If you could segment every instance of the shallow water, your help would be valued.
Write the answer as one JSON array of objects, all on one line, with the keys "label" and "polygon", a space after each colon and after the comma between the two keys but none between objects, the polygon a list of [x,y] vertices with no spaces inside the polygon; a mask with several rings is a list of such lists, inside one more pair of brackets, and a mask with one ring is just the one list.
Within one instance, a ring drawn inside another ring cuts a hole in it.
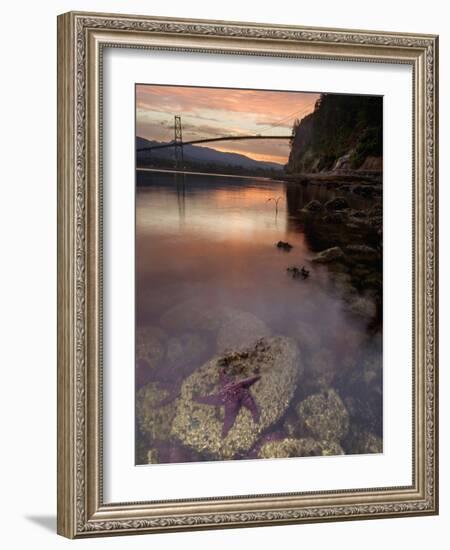
[{"label": "shallow water", "polygon": [[[272,334],[298,338],[298,325],[306,325],[320,338],[317,354],[310,349],[303,356],[305,370],[298,400],[309,394],[306,388],[314,386],[320,375],[345,398],[366,399],[365,393],[372,391],[357,380],[346,387],[346,379],[355,380],[355,369],[366,360],[380,365],[374,384],[381,385],[381,345],[380,330],[369,330],[367,320],[349,314],[343,297],[336,289],[327,266],[311,264],[309,260],[317,251],[332,245],[332,241],[325,243],[318,233],[305,225],[299,210],[313,198],[324,202],[339,194],[323,186],[301,186],[297,184],[260,178],[246,178],[210,175],[186,175],[158,172],[138,172],[136,192],[136,328],[148,326],[160,327],[162,317],[181,303],[197,303],[207,309],[229,307],[253,314],[268,326]],[[381,437],[381,396],[377,396],[367,429]],[[202,362],[216,353],[216,334],[212,331],[203,331],[200,336],[206,341]],[[188,321],[181,319],[177,326],[163,328],[168,338],[195,331]],[[310,275],[306,280],[290,278],[287,268],[294,265],[308,267]],[[370,200],[348,193],[346,197],[353,209],[370,208]],[[365,428],[369,421],[358,409],[354,414],[360,430]],[[274,246],[279,240],[289,242],[293,247],[289,253]],[[166,382],[164,359],[157,371]],[[187,372],[179,371],[180,380]],[[145,439],[138,431],[138,438]]]}]

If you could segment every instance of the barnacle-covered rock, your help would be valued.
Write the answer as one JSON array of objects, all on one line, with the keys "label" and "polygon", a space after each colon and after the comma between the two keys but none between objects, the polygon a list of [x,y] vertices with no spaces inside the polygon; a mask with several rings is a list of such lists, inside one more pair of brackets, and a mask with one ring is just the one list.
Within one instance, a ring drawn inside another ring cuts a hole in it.
[{"label": "barnacle-covered rock", "polygon": [[339,441],[347,434],[349,427],[349,414],[342,400],[334,389],[328,389],[316,394],[312,395],[301,401],[297,408],[298,416],[306,431],[318,440]]},{"label": "barnacle-covered rock", "polygon": [[138,391],[136,397],[136,410],[138,425],[142,433],[148,438],[152,440],[164,440],[170,437],[170,432],[172,423],[176,410],[176,398],[172,399],[171,392],[158,382],[150,382]]},{"label": "barnacle-covered rock", "polygon": [[[211,459],[226,459],[247,453],[253,446],[260,435],[282,417],[290,402],[303,369],[298,348],[293,340],[284,337],[262,338],[257,344],[242,351],[216,357],[199,368],[183,382],[175,416],[172,426],[172,436],[183,444]],[[228,376],[237,381],[256,376],[261,377],[248,389],[259,413],[259,421],[255,422],[250,411],[244,407],[240,407],[231,429],[223,437],[224,407],[196,402],[197,397],[217,394],[221,389],[219,374],[222,368]]]},{"label": "barnacle-covered rock", "polygon": [[310,438],[300,438],[298,439],[290,438],[280,440],[267,442],[260,449],[258,458],[283,458],[294,457],[317,456],[327,456],[340,455],[344,454],[342,447],[336,441],[317,440]]}]

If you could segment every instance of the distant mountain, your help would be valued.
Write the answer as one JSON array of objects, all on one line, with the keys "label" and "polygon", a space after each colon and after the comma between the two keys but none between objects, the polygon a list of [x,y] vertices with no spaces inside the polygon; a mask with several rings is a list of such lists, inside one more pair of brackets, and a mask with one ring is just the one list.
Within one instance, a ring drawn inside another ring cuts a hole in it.
[{"label": "distant mountain", "polygon": [[[218,151],[209,147],[193,145],[183,145],[183,152],[184,160],[186,165],[194,165],[198,167],[202,165],[230,167],[253,171],[255,170],[282,171],[284,166],[275,162],[258,161],[241,154]],[[153,164],[164,165],[168,164],[173,166],[174,152],[174,148],[164,148],[151,151],[141,151],[136,153],[137,161],[137,165],[146,165]],[[141,137],[136,137],[136,149],[164,144],[164,142],[151,141]]]}]

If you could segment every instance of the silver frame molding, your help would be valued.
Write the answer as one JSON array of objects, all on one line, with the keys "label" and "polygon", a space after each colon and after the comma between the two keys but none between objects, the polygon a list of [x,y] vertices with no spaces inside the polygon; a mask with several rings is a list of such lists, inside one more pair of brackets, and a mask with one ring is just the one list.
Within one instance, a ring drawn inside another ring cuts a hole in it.
[{"label": "silver frame molding", "polygon": [[[438,109],[438,36],[230,22],[71,12],[58,16],[58,533],[69,538],[173,531],[438,514],[438,279],[437,275],[438,257],[437,121]],[[104,504],[102,490],[102,127],[102,53],[104,47],[125,47],[211,53],[341,60],[410,64],[413,69],[413,124],[414,128],[413,179],[414,336],[413,341],[413,482],[411,486],[335,491],[167,501],[131,503]]]}]

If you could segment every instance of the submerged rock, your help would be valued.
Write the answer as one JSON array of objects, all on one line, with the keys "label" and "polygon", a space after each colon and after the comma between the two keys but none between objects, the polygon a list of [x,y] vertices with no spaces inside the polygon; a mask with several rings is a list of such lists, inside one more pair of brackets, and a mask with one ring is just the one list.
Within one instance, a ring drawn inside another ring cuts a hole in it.
[{"label": "submerged rock", "polygon": [[346,441],[346,445],[349,454],[378,454],[383,452],[383,442],[382,438],[368,431],[358,431],[354,434],[350,434]]},{"label": "submerged rock", "polygon": [[172,367],[184,370],[192,365],[198,365],[201,361],[205,359],[205,355],[208,347],[206,342],[199,334],[188,332],[176,337],[173,337],[168,340],[167,349],[167,358],[168,364]]},{"label": "submerged rock", "polygon": [[195,461],[199,461],[199,457],[196,454],[180,445],[165,441],[158,441],[147,451],[146,456],[147,463],[152,464],[183,463]]},{"label": "submerged rock", "polygon": [[135,354],[136,360],[136,381],[137,387],[141,387],[147,383],[152,378],[154,370],[161,364],[165,356],[166,350],[167,335],[159,328],[152,326],[145,326],[137,329],[136,334],[136,350]]},{"label": "submerged rock", "polygon": [[237,351],[255,344],[260,339],[270,335],[270,330],[264,322],[254,315],[247,312],[229,309],[227,313],[226,319],[220,327],[217,336],[217,350],[218,354],[233,351]]},{"label": "submerged rock", "polygon": [[345,304],[345,310],[355,316],[360,317],[364,319],[369,320],[375,317],[377,313],[377,308],[375,300],[370,296],[358,295],[354,294],[350,294],[346,297]]},{"label": "submerged rock", "polygon": [[365,357],[356,358],[353,368],[349,367],[345,373],[344,372],[336,379],[335,383],[344,399],[346,407],[350,414],[352,422],[352,426],[359,426],[359,431],[367,431],[379,436],[382,434],[383,429],[382,425],[383,413],[383,373],[382,350],[380,345],[380,349],[375,349],[370,352],[365,352]]},{"label": "submerged rock", "polygon": [[136,412],[138,425],[142,433],[152,440],[164,440],[169,439],[172,422],[174,418],[176,410],[176,398],[167,402],[167,398],[170,398],[170,393],[164,386],[157,382],[151,382],[143,387],[137,392],[136,399]]},{"label": "submerged rock", "polygon": [[283,458],[294,457],[317,456],[327,456],[340,455],[344,454],[342,447],[336,441],[321,441],[310,438],[301,438],[297,439],[291,438],[288,438],[280,440],[267,442],[262,446],[257,457],[261,458]]},{"label": "submerged rock", "polygon": [[[262,338],[256,345],[239,352],[216,357],[199,368],[183,383],[175,417],[172,426],[172,436],[188,447],[200,453],[205,457],[215,459],[225,459],[246,453],[253,447],[260,435],[281,418],[288,406],[295,390],[298,378],[302,371],[302,365],[298,349],[293,340],[284,337]],[[248,408],[241,406],[232,426],[223,438],[223,429],[225,416],[224,407],[196,402],[199,396],[217,395],[221,389],[219,377],[222,368],[230,378],[237,381],[256,376],[260,378],[248,389],[259,413],[259,421],[255,422],[251,412]]]},{"label": "submerged rock", "polygon": [[321,334],[315,325],[311,323],[304,320],[300,320],[295,324],[291,334],[297,341],[299,345],[301,351],[313,352],[319,349],[322,342],[322,338]]},{"label": "submerged rock", "polygon": [[226,307],[213,306],[206,300],[202,300],[194,298],[182,302],[169,309],[161,316],[160,325],[167,330],[184,330],[189,329],[192,331],[216,331],[229,314],[230,308]]},{"label": "submerged rock", "polygon": [[342,260],[344,259],[344,253],[340,247],[336,246],[337,247],[332,247],[322,251],[312,258],[311,259],[312,262],[321,263],[327,263]]},{"label": "submerged rock", "polygon": [[329,389],[317,394],[311,395],[300,403],[297,408],[297,412],[300,420],[308,433],[318,440],[339,441],[347,434],[349,427],[349,414],[343,402],[335,390]]}]

